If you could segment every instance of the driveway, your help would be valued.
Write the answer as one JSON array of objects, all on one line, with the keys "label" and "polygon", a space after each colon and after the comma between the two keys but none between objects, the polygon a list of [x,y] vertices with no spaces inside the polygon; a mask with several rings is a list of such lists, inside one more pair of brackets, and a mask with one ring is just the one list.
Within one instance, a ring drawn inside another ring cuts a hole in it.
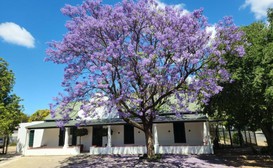
[{"label": "driveway", "polygon": [[18,154],[16,154],[16,146],[9,146],[7,155],[0,155],[0,168],[44,168],[49,168],[60,167],[60,162],[70,157],[72,156],[49,156],[35,157],[37,156],[29,157],[25,157]]}]

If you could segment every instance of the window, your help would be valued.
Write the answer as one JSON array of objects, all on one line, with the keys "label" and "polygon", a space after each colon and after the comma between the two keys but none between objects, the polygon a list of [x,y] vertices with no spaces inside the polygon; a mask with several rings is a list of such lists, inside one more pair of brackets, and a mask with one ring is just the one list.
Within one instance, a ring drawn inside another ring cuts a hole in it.
[{"label": "window", "polygon": [[134,144],[134,127],[130,125],[124,125],[124,144]]},{"label": "window", "polygon": [[177,143],[186,143],[185,128],[184,122],[175,122],[174,124],[173,122],[174,136],[174,142]]}]

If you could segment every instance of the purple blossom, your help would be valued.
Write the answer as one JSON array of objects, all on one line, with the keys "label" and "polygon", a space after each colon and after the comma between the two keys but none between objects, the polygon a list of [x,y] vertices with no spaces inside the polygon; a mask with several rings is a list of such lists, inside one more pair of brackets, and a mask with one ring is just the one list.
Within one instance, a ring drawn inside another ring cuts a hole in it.
[{"label": "purple blossom", "polygon": [[[150,7],[157,4],[152,0],[124,1],[113,6],[105,5],[98,1],[86,0],[82,5],[76,6],[67,5],[60,11],[71,18],[66,25],[68,31],[61,42],[50,42],[46,60],[65,65],[63,86],[66,93],[60,95],[54,99],[56,105],[51,105],[51,114],[53,115],[62,110],[62,116],[68,120],[71,110],[69,105],[74,102],[89,102],[80,107],[88,117],[97,115],[92,108],[104,105],[118,109],[120,116],[129,117],[133,114],[137,116],[156,116],[163,104],[168,104],[169,108],[178,114],[188,109],[188,105],[201,97],[201,102],[206,103],[211,96],[218,93],[223,89],[217,84],[222,81],[228,81],[230,77],[229,73],[223,68],[226,63],[223,54],[232,53],[240,57],[244,55],[244,49],[241,43],[244,34],[234,25],[231,17],[226,17],[215,26],[216,33],[213,41],[209,37],[212,33],[205,31],[209,26],[206,18],[203,14],[203,9],[197,10],[191,13],[183,14],[181,10],[170,7],[163,9]],[[175,96],[176,102],[168,101]],[[90,102],[97,97],[98,103]],[[107,101],[101,98],[108,97]],[[213,69],[209,64],[215,65]],[[195,79],[188,82],[191,77]]]}]

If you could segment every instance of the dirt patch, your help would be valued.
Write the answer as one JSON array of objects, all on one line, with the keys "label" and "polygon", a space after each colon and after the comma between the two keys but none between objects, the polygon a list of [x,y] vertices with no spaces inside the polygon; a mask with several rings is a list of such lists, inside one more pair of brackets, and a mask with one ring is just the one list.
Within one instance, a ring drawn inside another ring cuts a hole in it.
[{"label": "dirt patch", "polygon": [[246,147],[244,148],[235,148],[225,149],[215,150],[215,157],[221,160],[227,165],[237,167],[273,167],[273,156],[259,154],[261,149],[261,147]]},{"label": "dirt patch", "polygon": [[[10,146],[9,145],[7,154],[0,154],[0,164],[6,161],[8,161],[20,155],[16,153],[16,146]],[[3,149],[1,148],[0,148],[1,151]]]}]

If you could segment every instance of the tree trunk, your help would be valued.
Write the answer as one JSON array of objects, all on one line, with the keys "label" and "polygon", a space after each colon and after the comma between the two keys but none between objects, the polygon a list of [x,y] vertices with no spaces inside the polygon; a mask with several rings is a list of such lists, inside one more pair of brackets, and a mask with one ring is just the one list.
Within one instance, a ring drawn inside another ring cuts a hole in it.
[{"label": "tree trunk", "polygon": [[7,138],[3,137],[3,141],[2,154],[5,154],[4,151],[5,153],[5,149],[6,139]]},{"label": "tree trunk", "polygon": [[265,136],[265,137],[267,141],[268,147],[270,154],[273,154],[273,131],[272,124],[265,124],[261,126],[262,131]]},{"label": "tree trunk", "polygon": [[7,135],[6,138],[6,143],[5,147],[6,145],[5,154],[7,154],[9,142],[9,135]]},{"label": "tree trunk", "polygon": [[228,125],[228,130],[230,141],[231,146],[233,149],[233,143],[231,133],[230,125]]},{"label": "tree trunk", "polygon": [[155,156],[154,141],[153,130],[152,132],[153,125],[151,124],[146,124],[148,125],[144,125],[144,130],[146,143],[147,149],[147,155],[148,159],[153,159]]},{"label": "tree trunk", "polygon": [[242,135],[241,130],[242,129],[238,128],[238,133],[239,139],[240,147],[243,147],[243,139]]}]

